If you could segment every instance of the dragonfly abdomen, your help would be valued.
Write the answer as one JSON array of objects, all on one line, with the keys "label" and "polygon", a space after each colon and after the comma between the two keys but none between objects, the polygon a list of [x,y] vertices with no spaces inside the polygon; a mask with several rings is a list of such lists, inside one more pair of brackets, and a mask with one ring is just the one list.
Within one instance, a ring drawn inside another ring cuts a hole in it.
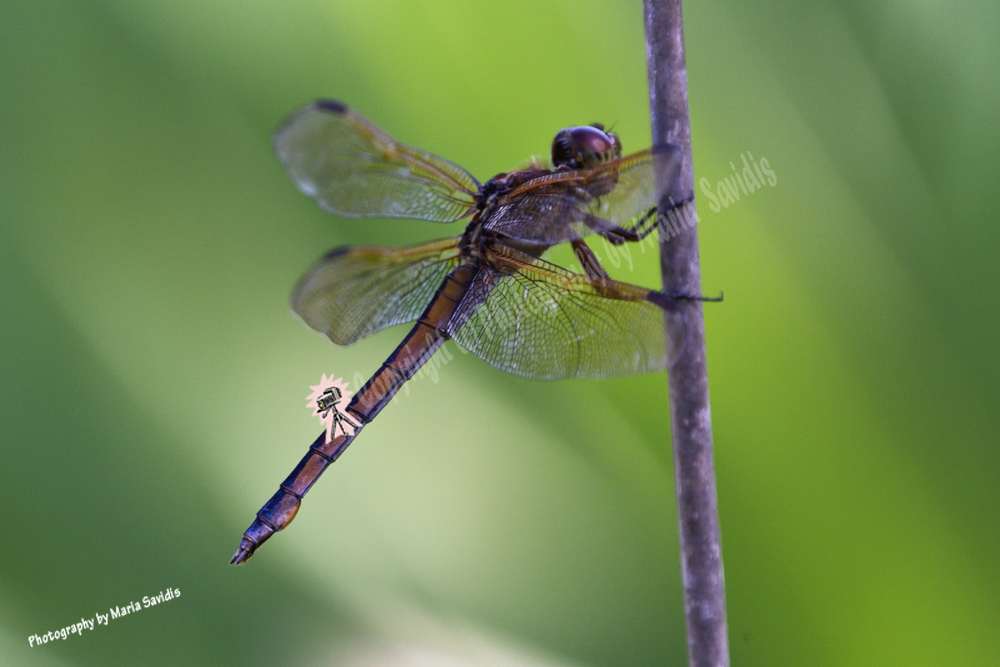
[{"label": "dragonfly abdomen", "polygon": [[302,498],[330,464],[338,458],[366,424],[374,419],[406,381],[410,379],[447,339],[446,327],[478,269],[474,264],[465,264],[452,271],[445,279],[432,300],[411,331],[378,370],[352,399],[346,410],[355,416],[359,425],[352,435],[339,434],[327,442],[325,430],[310,447],[308,452],[267,503],[259,511],[254,521],[243,535],[240,546],[231,560],[231,564],[240,564],[246,561],[262,543],[292,522],[300,506]]}]

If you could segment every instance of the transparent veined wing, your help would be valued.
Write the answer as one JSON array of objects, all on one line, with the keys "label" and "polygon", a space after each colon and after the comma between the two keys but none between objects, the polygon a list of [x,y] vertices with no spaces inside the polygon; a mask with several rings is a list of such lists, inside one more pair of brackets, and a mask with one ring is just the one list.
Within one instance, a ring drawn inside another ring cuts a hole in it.
[{"label": "transparent veined wing", "polygon": [[458,265],[458,236],[402,248],[393,248],[377,246],[351,246],[335,249],[319,260],[300,280],[292,295],[292,308],[310,327],[328,336],[335,344],[348,345],[390,326],[416,320],[431,301],[446,275]]},{"label": "transparent veined wing", "polygon": [[500,370],[533,379],[600,378],[624,376],[666,369],[683,348],[684,327],[674,301],[663,293],[605,278],[594,278],[572,272],[497,242],[487,251],[489,255],[451,321],[448,332],[457,343]]},{"label": "transparent veined wing", "polygon": [[292,114],[276,132],[273,142],[278,158],[284,163],[292,179],[305,194],[315,198],[322,208],[337,215],[348,217],[386,217],[418,219],[439,222],[452,222],[471,214],[479,184],[466,170],[442,158],[397,141],[376,125],[339,102],[331,100],[319,100],[306,105]]}]

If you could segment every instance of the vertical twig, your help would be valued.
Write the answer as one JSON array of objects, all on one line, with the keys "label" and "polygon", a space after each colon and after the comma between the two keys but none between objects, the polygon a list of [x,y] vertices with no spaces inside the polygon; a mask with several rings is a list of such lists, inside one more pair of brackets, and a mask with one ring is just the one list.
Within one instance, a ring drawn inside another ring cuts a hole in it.
[{"label": "vertical twig", "polygon": [[[669,372],[669,388],[689,657],[690,667],[729,667],[724,581],[714,467],[702,303],[683,299],[679,305],[686,330],[684,351]],[[674,144],[679,147],[683,163],[677,180],[660,205],[659,211],[667,211],[671,202],[685,202],[682,220],[696,220],[685,53],[684,48],[681,0],[644,0],[644,9],[653,145]],[[661,268],[664,291],[694,295],[702,294],[697,229],[696,225],[680,225],[678,234],[669,238],[660,226]]]}]

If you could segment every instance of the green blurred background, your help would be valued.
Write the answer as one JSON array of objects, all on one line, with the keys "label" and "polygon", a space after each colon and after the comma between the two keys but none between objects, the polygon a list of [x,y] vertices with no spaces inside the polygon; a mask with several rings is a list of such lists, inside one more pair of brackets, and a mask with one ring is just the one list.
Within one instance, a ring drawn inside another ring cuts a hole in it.
[{"label": "green blurred background", "polygon": [[[649,145],[641,2],[166,1],[15,2],[0,6],[0,499],[5,510],[0,558],[0,663],[14,665],[392,665],[642,666],[687,664],[664,375],[604,381],[531,382],[503,374],[448,344],[454,360],[411,384],[312,491],[295,523],[240,569],[227,565],[243,531],[320,429],[304,400],[322,373],[369,376],[406,331],[394,328],[350,348],[337,348],[293,318],[287,297],[298,276],[325,250],[343,243],[406,244],[459,233],[461,227],[404,221],[344,221],[326,215],[296,190],[270,152],[270,133],[287,113],[316,96],[341,98],[405,141],[457,161],[483,180],[545,151],[560,127],[597,121],[614,125],[629,152]],[[733,665],[1000,665],[1000,511],[999,189],[1000,7],[995,3],[713,1],[685,3],[695,175],[717,184],[746,151],[771,163],[778,181],[716,213],[699,191],[704,292],[727,297],[705,309]],[[42,648],[28,648],[28,639],[169,587],[180,588],[181,598]],[[659,285],[654,253],[637,248],[612,274],[638,284]]]}]

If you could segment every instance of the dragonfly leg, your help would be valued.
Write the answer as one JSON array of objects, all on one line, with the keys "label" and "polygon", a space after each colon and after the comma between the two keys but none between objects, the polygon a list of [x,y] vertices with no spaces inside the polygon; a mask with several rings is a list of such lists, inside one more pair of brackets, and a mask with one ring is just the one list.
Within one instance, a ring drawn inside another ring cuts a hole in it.
[{"label": "dragonfly leg", "polygon": [[659,226],[673,233],[681,223],[686,224],[682,216],[673,212],[679,210],[685,205],[694,201],[694,196],[692,195],[677,203],[672,202],[667,210],[659,213],[657,207],[651,207],[636,223],[632,228],[628,229],[615,225],[609,227],[606,223],[603,228],[598,225],[588,222],[592,228],[613,244],[618,245],[628,242],[637,242],[642,240]]},{"label": "dragonfly leg", "polygon": [[633,229],[629,229],[611,224],[594,216],[589,216],[594,219],[585,221],[605,239],[614,245],[641,241],[656,228],[657,208],[652,206],[637,222]]},{"label": "dragonfly leg", "polygon": [[576,256],[586,274],[592,278],[610,278],[604,270],[596,256],[583,239],[571,240],[571,245]]},{"label": "dragonfly leg", "polygon": [[596,256],[587,245],[583,239],[571,241],[572,247],[586,274],[591,280],[591,284],[597,293],[609,298],[616,298],[616,289],[609,286],[613,281],[604,270]]},{"label": "dragonfly leg", "polygon": [[664,293],[668,298],[698,301],[705,302],[719,302],[723,301],[724,295],[720,290],[720,295],[717,297],[709,297],[702,295],[691,295],[686,293],[678,292]]}]

